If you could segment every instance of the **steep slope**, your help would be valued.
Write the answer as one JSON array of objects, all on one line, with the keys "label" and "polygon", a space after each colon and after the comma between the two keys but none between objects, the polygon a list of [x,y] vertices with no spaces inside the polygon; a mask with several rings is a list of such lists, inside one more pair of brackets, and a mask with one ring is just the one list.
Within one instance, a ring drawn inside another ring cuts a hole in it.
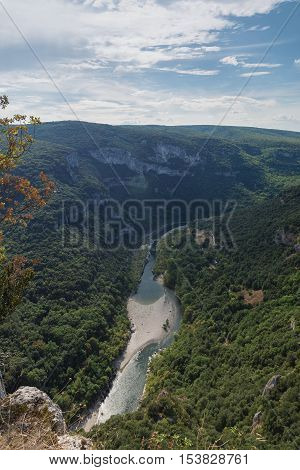
[{"label": "steep slope", "polygon": [[196,197],[209,198],[239,197],[247,200],[267,193],[272,193],[288,184],[299,182],[299,176],[300,134],[282,131],[227,127],[193,126],[173,127],[151,126],[112,126],[68,121],[70,122],[46,123],[37,130],[37,138],[48,142],[72,148],[76,163],[77,175],[88,177],[95,173],[113,197],[155,197],[192,199]]},{"label": "steep slope", "polygon": [[300,188],[285,192],[280,198],[237,212],[229,225],[237,248],[229,252],[220,248],[217,228],[215,240],[211,235],[211,222],[197,224],[187,229],[181,230],[159,243],[156,272],[163,272],[167,284],[175,288],[183,306],[184,320],[174,345],[152,360],[145,397],[138,412],[120,417],[115,417],[94,429],[90,434],[98,448],[188,449],[219,448],[297,449],[300,444],[300,409],[299,404],[300,382],[299,344],[300,332],[299,277],[300,255]]}]

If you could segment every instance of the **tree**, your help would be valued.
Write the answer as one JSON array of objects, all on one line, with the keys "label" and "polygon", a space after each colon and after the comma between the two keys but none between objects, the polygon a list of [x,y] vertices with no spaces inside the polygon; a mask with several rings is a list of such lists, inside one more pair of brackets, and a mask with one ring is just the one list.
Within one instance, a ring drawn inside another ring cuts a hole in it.
[{"label": "tree", "polygon": [[[3,229],[9,224],[26,226],[31,219],[35,210],[44,206],[54,189],[54,184],[42,171],[39,176],[40,182],[38,186],[31,183],[28,179],[16,174],[15,170],[22,157],[26,154],[34,140],[34,136],[30,134],[31,129],[35,130],[36,126],[40,124],[40,120],[36,117],[16,114],[12,117],[6,117],[0,118],[0,320],[13,310],[21,300],[23,291],[33,274],[32,264],[24,256],[16,256],[11,260],[5,254]],[[3,111],[10,104],[6,95],[0,97],[0,107]]]},{"label": "tree", "polygon": [[[21,177],[13,173],[22,156],[28,151],[35,138],[30,134],[29,125],[35,133],[36,126],[40,124],[40,119],[35,117],[17,114],[10,118],[8,117],[0,118],[0,223],[10,223],[14,224],[19,223],[25,226],[32,217],[32,211],[45,205],[47,199],[54,189],[54,185],[42,171],[40,174],[40,187],[34,186],[27,178]],[[6,96],[0,96],[0,107],[4,110],[8,105],[8,100]]]}]

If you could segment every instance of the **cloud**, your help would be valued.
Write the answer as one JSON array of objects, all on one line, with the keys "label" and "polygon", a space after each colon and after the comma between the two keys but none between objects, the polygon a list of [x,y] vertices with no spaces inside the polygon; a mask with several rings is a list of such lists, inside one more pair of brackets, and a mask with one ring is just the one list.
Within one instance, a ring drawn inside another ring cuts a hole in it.
[{"label": "cloud", "polygon": [[226,95],[224,96],[218,96],[206,97],[202,96],[190,99],[191,100],[184,99],[180,97],[174,98],[176,104],[183,107],[184,109],[198,111],[202,110],[209,111],[217,109],[223,111],[227,111],[231,107],[233,103],[236,110],[240,112],[248,107],[258,109],[272,108],[275,105],[274,100],[262,99],[261,100],[249,97],[243,96],[237,98],[232,95]]},{"label": "cloud", "polygon": [[[218,92],[216,86],[210,91],[206,88],[202,90],[198,87],[191,89],[184,87],[172,91],[170,87],[152,89],[148,81],[142,82],[139,77],[135,84],[121,79],[108,73],[99,81],[98,74],[90,74],[87,87],[85,70],[69,70],[65,69],[63,78],[59,69],[52,67],[51,74],[60,88],[64,87],[66,96],[72,107],[81,120],[94,122],[116,124],[167,124],[172,125],[205,124],[215,124],[219,122],[232,104],[235,103],[233,109],[226,118],[223,125],[237,125],[286,128],[292,130],[299,130],[299,122],[289,120],[275,122],[272,118],[276,115],[292,115],[300,121],[300,109],[297,102],[289,99],[295,96],[295,90],[284,88],[285,96],[281,97],[282,90],[261,90],[259,98],[253,89],[251,95],[241,96],[236,100],[235,94]],[[12,100],[9,109],[10,113],[18,112],[39,115],[44,122],[61,119],[75,119],[65,103],[55,99],[55,92],[51,83],[46,79],[42,80],[39,72],[21,75],[17,72],[7,72],[2,75],[1,88],[9,84],[13,87],[11,91]],[[290,104],[286,104],[286,96]]]},{"label": "cloud", "polygon": [[[149,0],[59,0],[25,0],[3,0],[4,5],[43,62],[59,60],[60,63],[65,63],[75,70],[96,71],[102,69],[101,62],[111,66],[112,70],[128,74],[138,72],[142,69],[154,67],[163,62],[198,59],[220,51],[220,47],[216,44],[222,31],[235,27],[234,17],[250,17],[254,15],[267,13],[284,0],[232,0],[228,1],[220,0]],[[36,60],[27,50],[22,38],[6,14],[1,11],[0,52],[5,51],[13,50],[9,60],[11,67],[20,67],[20,63],[33,67],[38,67]]]},{"label": "cloud", "polygon": [[59,64],[60,66],[69,70],[76,70],[80,71],[89,70],[95,71],[96,70],[101,70],[109,68],[107,63],[103,61],[93,60],[85,60],[87,61],[71,62],[63,63]]},{"label": "cloud", "polygon": [[294,64],[299,65],[300,65],[300,57],[299,59],[295,59],[294,62]]},{"label": "cloud", "polygon": [[241,77],[251,77],[260,76],[269,75],[272,73],[268,71],[252,71],[254,72],[249,72],[240,74]]},{"label": "cloud", "polygon": [[[217,95],[207,96],[207,92],[201,93],[184,89],[174,92],[167,90],[154,90],[141,86],[121,82],[118,78],[114,79],[110,76],[102,78],[100,86],[96,76],[91,76],[88,88],[83,81],[85,72],[71,71],[61,78],[57,69],[52,71],[55,82],[61,87],[63,79],[68,90],[66,97],[81,119],[119,124],[132,117],[139,117],[145,123],[152,121],[154,116],[163,109],[168,114],[173,115],[177,106],[178,108],[175,114],[178,124],[182,116],[187,123],[190,117],[184,114],[189,111],[196,112],[205,119],[205,112],[209,111],[218,114],[220,110],[225,110],[234,100],[234,95]],[[12,101],[11,110],[22,111],[28,109],[28,102],[33,113],[40,114],[43,120],[47,120],[51,116],[58,112],[67,119],[74,118],[64,103],[57,103],[52,100],[53,92],[51,83],[46,79],[41,79],[38,72],[21,76],[17,73],[5,73],[4,85],[12,83],[14,87],[14,93],[18,93],[19,98],[17,102]],[[238,99],[239,106],[248,106],[257,108],[270,107],[274,104],[272,99],[257,98],[243,96]],[[37,104],[28,99],[31,83],[34,83],[34,87],[40,99]]]},{"label": "cloud", "polygon": [[274,121],[278,121],[282,123],[291,122],[291,123],[295,123],[299,124],[300,123],[300,119],[297,119],[294,114],[278,114],[280,115],[275,115],[273,118]]},{"label": "cloud", "polygon": [[[42,44],[50,46],[60,52],[68,46],[72,47],[74,55],[91,56],[97,59],[126,62],[138,65],[152,65],[160,61],[179,59],[190,56],[200,55],[218,50],[214,43],[218,38],[219,32],[234,26],[233,16],[245,17],[268,12],[282,1],[274,0],[232,0],[228,1],[220,0],[170,0],[166,2],[151,0],[88,0],[82,1],[62,0],[25,0],[3,0],[4,4],[30,43],[39,51]],[[7,16],[1,12],[0,48],[24,43]]]},{"label": "cloud", "polygon": [[[60,53],[69,46],[73,48],[73,54],[84,57],[88,56],[98,59],[143,65],[152,65],[160,61],[196,57],[219,50],[214,44],[219,32],[233,24],[216,11],[216,5],[204,8],[204,0],[170,2],[164,5],[153,0],[128,0],[92,2],[81,2],[54,0],[50,2],[46,0],[27,0],[25,5],[21,0],[3,0],[7,9],[22,32],[37,52],[46,45]],[[0,48],[7,48],[18,45],[24,45],[23,39],[7,16],[1,11]],[[199,7],[203,13],[199,16]]]},{"label": "cloud", "polygon": [[247,68],[277,68],[282,66],[282,64],[262,63],[251,63],[241,62],[242,67]]},{"label": "cloud", "polygon": [[215,76],[219,74],[219,70],[215,70],[195,69],[191,69],[187,70],[183,69],[175,68],[161,67],[163,68],[157,68],[157,70],[168,72],[173,72],[179,74],[187,75],[202,76]]},{"label": "cloud", "polygon": [[227,65],[238,66],[238,65],[244,68],[251,68],[255,69],[260,68],[277,68],[282,66],[282,64],[270,63],[263,63],[265,62],[257,63],[250,63],[238,58],[237,56],[229,56],[222,58],[220,61],[221,63]]},{"label": "cloud", "polygon": [[220,62],[226,65],[230,65],[237,66],[239,65],[239,62],[236,56],[228,56],[221,59]]},{"label": "cloud", "polygon": [[[182,69],[178,67],[151,67],[151,70],[155,70],[163,72],[169,72],[183,75],[206,76],[215,76],[219,74],[220,70],[197,69]],[[133,72],[138,73],[144,72],[148,70],[149,72],[149,67],[145,66],[138,67],[131,65],[117,65],[114,70],[115,73],[124,74]]]},{"label": "cloud", "polygon": [[[270,12],[275,6],[284,2],[281,0],[265,0],[262,2],[259,0],[211,0],[211,9],[212,9],[220,13],[220,15],[231,15],[243,17],[250,16],[257,14],[262,14]],[[150,4],[158,4],[167,8],[176,8],[180,7],[180,4],[184,4],[184,8],[189,8],[194,5],[197,7],[200,6],[208,8],[208,2],[201,0],[156,0],[158,1],[150,0],[87,0],[83,3],[87,5],[92,5],[95,7],[112,9],[120,11],[126,6],[133,7],[139,4],[143,6]],[[204,9],[200,12],[205,11]]]},{"label": "cloud", "polygon": [[[82,120],[120,124],[126,122],[145,124],[154,122],[167,124],[216,123],[234,98],[235,82],[223,82],[218,75],[222,68],[218,62],[222,50],[226,50],[220,64],[238,66],[239,72],[258,65],[249,63],[244,50],[233,52],[236,42],[232,46],[230,36],[241,17],[257,19],[253,15],[266,14],[283,1],[275,0],[145,0],[25,0],[1,0],[4,4],[64,95]],[[22,112],[40,115],[43,120],[75,119],[7,16],[0,9],[1,17],[0,40],[0,77],[1,89],[9,91],[12,112]],[[278,104],[251,96],[238,99],[225,124],[233,125],[241,122],[249,124],[267,124],[272,121],[265,113],[266,106],[280,114],[290,112],[278,109]],[[263,64],[270,69],[280,64]],[[185,80],[187,76],[202,78]],[[266,43],[254,46],[267,47]],[[224,31],[228,40],[224,42]]]},{"label": "cloud", "polygon": [[255,32],[256,31],[262,32],[267,30],[271,27],[266,25],[266,26],[255,25],[247,29],[247,31]]}]

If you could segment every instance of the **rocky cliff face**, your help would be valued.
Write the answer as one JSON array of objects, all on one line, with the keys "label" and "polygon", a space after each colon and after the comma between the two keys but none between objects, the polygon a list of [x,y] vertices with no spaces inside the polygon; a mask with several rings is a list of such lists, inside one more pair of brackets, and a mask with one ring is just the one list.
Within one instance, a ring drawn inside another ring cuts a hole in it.
[{"label": "rocky cliff face", "polygon": [[[95,150],[87,149],[86,154],[90,156],[94,162],[98,162],[109,167],[114,167],[124,183],[135,186],[136,182],[135,178],[139,177],[147,178],[152,172],[159,177],[169,177],[180,178],[183,173],[187,176],[194,177],[198,170],[204,172],[208,170],[217,177],[230,178],[236,178],[239,172],[220,165],[215,165],[214,159],[210,160],[211,151],[203,148],[203,141],[198,147],[191,150],[188,145],[179,145],[163,142],[153,143],[145,139],[132,145],[128,144],[128,148],[113,146],[100,146]],[[79,173],[79,166],[81,154],[75,151],[67,155],[66,159],[68,176],[75,182]],[[120,180],[109,174],[101,168],[101,181],[108,190],[112,188],[120,185]],[[218,148],[217,153],[214,157],[222,159],[226,155],[226,150]],[[123,168],[127,168],[130,174],[123,170]]]},{"label": "rocky cliff face", "polygon": [[200,149],[196,152],[191,152],[181,147],[175,145],[162,143],[158,143],[153,149],[156,160],[160,162],[168,162],[173,159],[179,159],[188,164],[199,164],[203,165],[207,162],[207,158],[202,154]]},{"label": "rocky cliff face", "polygon": [[188,162],[192,160],[194,160],[198,157],[195,155],[188,155],[185,149],[175,145],[162,143],[159,143],[155,145],[153,149],[155,158],[158,162],[167,162],[171,159],[177,158],[182,160],[186,162]]},{"label": "rocky cliff face", "polygon": [[[159,175],[180,176],[182,172],[167,167],[167,166],[160,163],[150,162],[152,163],[139,160],[133,156],[131,152],[119,148],[107,147],[106,148],[102,148],[96,151],[91,151],[90,154],[93,158],[102,163],[110,165],[125,165],[131,170],[135,172],[140,175],[153,171]],[[163,162],[167,161],[164,158]]]}]

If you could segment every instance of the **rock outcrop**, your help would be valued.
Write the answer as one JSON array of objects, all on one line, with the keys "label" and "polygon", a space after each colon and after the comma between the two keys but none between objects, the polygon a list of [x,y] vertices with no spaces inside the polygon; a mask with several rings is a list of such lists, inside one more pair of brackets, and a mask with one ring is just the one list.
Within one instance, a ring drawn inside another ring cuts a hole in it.
[{"label": "rock outcrop", "polygon": [[275,243],[279,245],[288,246],[293,247],[296,252],[300,252],[300,238],[299,234],[291,233],[293,232],[282,229],[277,232],[275,236]]},{"label": "rock outcrop", "polygon": [[7,396],[0,401],[0,449],[29,449],[33,450],[42,449],[54,449],[81,450],[91,448],[91,442],[78,434],[70,435],[67,431],[66,424],[60,407],[51,400],[47,394],[36,388],[27,386],[20,388],[12,394]]},{"label": "rock outcrop", "polygon": [[49,416],[49,420],[51,423],[52,430],[56,432],[59,436],[66,432],[66,426],[62,411],[57,404],[52,401],[47,394],[36,388],[32,387],[24,386],[26,387],[20,387],[18,390],[8,397],[9,403],[11,408],[21,407],[19,408],[25,407],[28,411],[40,413],[46,411]]},{"label": "rock outcrop", "polygon": [[195,240],[198,245],[202,247],[209,248],[214,248],[216,247],[216,243],[214,233],[210,230],[198,230],[197,228],[195,235]]},{"label": "rock outcrop", "polygon": [[252,423],[252,433],[253,433],[261,426],[262,422],[262,413],[263,412],[259,411],[254,415]]},{"label": "rock outcrop", "polygon": [[267,383],[264,388],[263,392],[263,396],[265,396],[269,394],[272,390],[276,388],[278,384],[281,377],[280,375],[274,375]]},{"label": "rock outcrop", "polygon": [[108,165],[123,165],[140,175],[145,174],[152,171],[160,175],[179,176],[181,175],[181,171],[169,168],[166,166],[159,164],[155,162],[148,162],[142,161],[134,157],[131,152],[118,148],[110,147],[100,148],[100,149],[96,151],[90,151],[90,155],[96,160]]}]

